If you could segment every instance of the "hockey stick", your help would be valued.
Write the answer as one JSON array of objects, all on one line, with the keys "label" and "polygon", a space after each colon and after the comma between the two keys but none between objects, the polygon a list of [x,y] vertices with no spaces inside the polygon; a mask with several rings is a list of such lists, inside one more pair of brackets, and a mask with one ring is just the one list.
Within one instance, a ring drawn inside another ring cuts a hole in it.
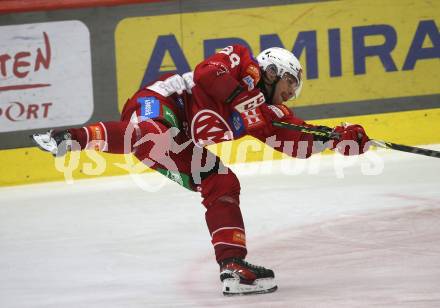
[{"label": "hockey stick", "polygon": [[[440,152],[433,150],[398,144],[374,139],[370,139],[372,145],[383,148],[386,148],[406,152],[433,157],[440,158]],[[272,124],[277,127],[280,127],[298,131],[315,135],[317,136],[326,137],[330,139],[339,139],[340,135],[336,133],[318,128],[311,128],[299,125],[283,122],[273,121]]]}]

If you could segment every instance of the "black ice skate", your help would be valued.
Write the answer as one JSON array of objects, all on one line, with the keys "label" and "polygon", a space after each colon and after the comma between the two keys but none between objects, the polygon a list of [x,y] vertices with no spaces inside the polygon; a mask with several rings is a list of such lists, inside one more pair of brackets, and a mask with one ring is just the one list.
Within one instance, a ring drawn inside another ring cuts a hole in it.
[{"label": "black ice skate", "polygon": [[61,156],[65,155],[68,150],[70,150],[71,144],[71,134],[67,131],[57,131],[51,130],[47,132],[41,134],[37,133],[30,136],[33,141],[41,150],[49,152],[53,154],[53,156]]},{"label": "black ice skate", "polygon": [[223,295],[239,295],[258,294],[274,292],[277,288],[274,279],[274,273],[272,270],[259,266],[253,265],[239,258],[230,258],[222,261],[220,265],[220,278],[223,283]]}]

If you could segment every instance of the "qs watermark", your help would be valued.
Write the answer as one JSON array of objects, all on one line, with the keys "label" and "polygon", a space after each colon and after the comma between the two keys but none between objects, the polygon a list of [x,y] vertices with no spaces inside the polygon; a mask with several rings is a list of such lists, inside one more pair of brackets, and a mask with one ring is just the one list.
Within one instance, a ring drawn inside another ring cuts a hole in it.
[{"label": "qs watermark", "polygon": [[[124,138],[124,163],[112,163],[116,167],[122,169],[128,173],[136,185],[145,191],[152,192],[160,190],[170,179],[187,188],[195,190],[204,177],[213,173],[223,173],[232,172],[220,160],[231,162],[240,166],[239,173],[246,175],[262,175],[276,172],[288,175],[297,176],[302,174],[334,176],[338,179],[344,178],[350,172],[356,169],[366,176],[378,175],[382,173],[385,165],[379,150],[375,151],[367,151],[361,156],[358,142],[352,141],[341,141],[334,151],[347,154],[321,155],[322,150],[329,148],[329,144],[315,140],[312,145],[309,141],[278,141],[275,136],[268,137],[264,142],[247,139],[238,142],[233,152],[231,142],[225,143],[213,144],[207,149],[196,146],[190,138],[181,138],[184,133],[175,127],[164,130],[159,127],[154,121],[150,121],[151,127],[150,132],[142,136],[137,123],[130,123],[125,131]],[[91,176],[98,176],[104,174],[108,167],[106,158],[99,151],[91,150],[84,151],[90,162],[81,162],[80,155],[80,145],[75,141],[69,141],[70,154],[55,158],[55,169],[64,174],[65,181],[70,184],[74,182],[74,171],[81,168],[83,174]],[[108,149],[104,141],[91,141],[86,148],[95,149]],[[152,168],[164,175],[159,181],[156,176],[153,182],[147,174]],[[256,154],[261,158],[261,162],[255,163],[248,163],[248,157]],[[275,159],[276,151],[284,153],[286,157],[294,156],[294,158]]]}]

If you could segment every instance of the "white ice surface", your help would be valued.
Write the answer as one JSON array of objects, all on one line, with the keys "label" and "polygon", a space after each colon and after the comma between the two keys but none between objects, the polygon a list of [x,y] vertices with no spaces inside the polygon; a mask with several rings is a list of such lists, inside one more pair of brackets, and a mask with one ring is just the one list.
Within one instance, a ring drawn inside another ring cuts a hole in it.
[{"label": "white ice surface", "polygon": [[[440,307],[440,159],[410,154],[387,151],[356,158],[341,172],[341,163],[350,162],[341,156],[319,156],[305,161],[288,160],[271,164],[253,164],[231,166],[239,175],[242,187],[241,206],[247,231],[248,261],[274,269],[279,290],[272,294],[229,298],[221,296],[221,286],[199,195],[170,182],[156,192],[146,192],[129,176],[77,181],[73,184],[56,183],[0,188],[0,307],[80,308],[85,307],[326,307]],[[142,175],[143,188],[163,181],[160,174]],[[361,168],[376,174],[364,175]]]}]

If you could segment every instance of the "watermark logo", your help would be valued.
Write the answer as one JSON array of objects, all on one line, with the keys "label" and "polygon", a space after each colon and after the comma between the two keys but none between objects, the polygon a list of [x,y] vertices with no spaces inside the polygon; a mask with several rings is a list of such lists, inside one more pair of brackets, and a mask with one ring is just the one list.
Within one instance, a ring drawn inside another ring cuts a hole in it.
[{"label": "watermark logo", "polygon": [[[147,120],[139,124],[135,122],[128,124],[124,134],[124,163],[115,165],[128,173],[135,184],[143,190],[149,192],[159,191],[170,179],[191,190],[196,190],[206,174],[231,172],[222,163],[219,167],[217,156],[204,148],[195,146],[192,140],[186,137],[183,132],[174,127],[166,129],[152,120]],[[261,143],[250,140],[244,140],[239,143],[236,151],[231,151],[230,147],[224,146],[220,155],[225,161],[234,161],[240,165],[240,174],[247,175],[261,175],[273,173],[278,173],[295,176],[304,174],[313,175],[325,174],[326,176],[333,175],[337,180],[352,175],[355,169],[368,176],[382,174],[384,167],[384,160],[378,151],[369,151],[361,155],[356,155],[361,152],[358,143],[351,141],[345,141],[338,150],[351,155],[343,155],[339,153],[332,155],[321,155],[320,153],[329,146],[325,143],[317,141],[313,142],[313,146],[307,141],[294,142],[277,140],[276,136],[271,136]],[[72,150],[70,155],[55,158],[55,168],[63,173],[67,183],[74,183],[73,172],[79,167],[80,159],[80,145],[75,141],[71,141],[69,145]],[[82,170],[83,174],[96,176],[102,174],[108,166],[105,159],[98,151],[86,151],[86,154],[94,163],[84,163]],[[256,152],[262,153],[263,162],[257,163],[246,163],[248,154]],[[93,149],[97,148],[102,149],[108,148],[104,140],[91,142],[87,147]],[[297,158],[286,158],[278,161],[274,160],[275,150]],[[166,176],[153,178],[145,173],[148,169],[153,169]],[[149,132],[141,135],[140,125]]]}]

